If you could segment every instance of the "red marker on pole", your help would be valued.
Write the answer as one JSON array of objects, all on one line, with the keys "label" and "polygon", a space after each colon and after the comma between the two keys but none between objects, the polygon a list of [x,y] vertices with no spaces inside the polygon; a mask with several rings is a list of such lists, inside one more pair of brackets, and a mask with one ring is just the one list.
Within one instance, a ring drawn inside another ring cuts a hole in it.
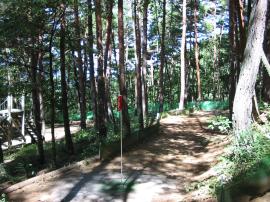
[{"label": "red marker on pole", "polygon": [[122,111],[123,105],[123,97],[124,96],[120,95],[118,97],[118,111]]}]

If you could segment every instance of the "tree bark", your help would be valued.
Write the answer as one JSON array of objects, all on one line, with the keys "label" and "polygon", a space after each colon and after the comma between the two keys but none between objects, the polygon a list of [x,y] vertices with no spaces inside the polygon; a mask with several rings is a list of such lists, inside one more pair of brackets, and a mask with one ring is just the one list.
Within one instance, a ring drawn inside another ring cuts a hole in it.
[{"label": "tree bark", "polygon": [[186,34],[186,0],[183,0],[183,9],[182,14],[183,12],[182,23],[182,34],[181,51],[181,76],[180,80],[181,80],[180,98],[179,106],[179,110],[183,110],[184,108],[185,90],[186,85],[185,78],[185,52]]},{"label": "tree bark", "polygon": [[142,130],[143,130],[144,126],[143,119],[142,98],[142,77],[141,67],[142,63],[141,52],[141,36],[140,25],[140,21],[138,13],[138,5],[140,5],[140,3],[138,0],[134,0],[134,19],[135,31],[136,49],[137,62],[136,67],[136,78],[137,98],[136,100],[137,104],[137,112],[139,125],[139,129]]},{"label": "tree bark", "polygon": [[195,60],[196,68],[197,84],[197,100],[202,100],[201,83],[200,72],[199,55],[198,37],[197,18],[198,4],[197,0],[194,0],[194,27],[195,43]]},{"label": "tree bark", "polygon": [[106,136],[107,132],[107,129],[105,123],[105,80],[104,76],[103,59],[103,54],[102,35],[102,26],[101,7],[101,0],[97,0],[95,1],[96,5],[96,13],[95,11],[96,17],[96,31],[97,41],[98,61],[98,127],[100,142],[102,145],[103,140]]},{"label": "tree bark", "polygon": [[124,50],[125,52],[124,43],[124,31],[123,12],[123,0],[118,0],[118,30],[119,50],[119,81],[120,93],[123,97],[123,101],[122,118],[124,130],[124,133],[128,136],[130,136],[131,133],[130,128],[130,124],[128,112],[127,93],[126,85],[125,80],[125,59]]},{"label": "tree bark", "polygon": [[163,15],[162,30],[161,43],[160,60],[159,78],[159,113],[161,113],[163,112],[164,98],[164,73],[165,55],[165,40],[166,16],[166,0],[163,0]]},{"label": "tree bark", "polygon": [[230,56],[230,86],[229,99],[229,103],[230,119],[232,119],[233,106],[233,102],[235,94],[237,82],[237,77],[238,79],[237,72],[237,60],[238,60],[236,52],[236,36],[237,38],[236,32],[237,26],[235,20],[235,4],[234,0],[230,0],[229,3],[229,28],[230,48],[231,49]]},{"label": "tree bark", "polygon": [[65,2],[64,0],[61,4],[62,15],[60,27],[60,61],[61,81],[61,87],[62,101],[61,99],[62,105],[64,123],[65,137],[66,147],[69,154],[74,154],[74,148],[70,130],[69,118],[68,107],[67,87],[66,80],[66,73],[65,54],[66,49],[65,45],[66,41],[65,39],[66,35],[66,22],[65,11],[66,7]]},{"label": "tree bark", "polygon": [[44,103],[43,90],[42,83],[44,83],[45,79],[44,71],[43,60],[43,54],[44,53],[40,52],[38,57],[39,57],[38,61],[39,65],[38,63],[39,70],[37,74],[37,80],[38,94],[40,102],[40,112],[41,130],[41,135],[43,139],[45,136],[46,129],[45,116],[45,107]]},{"label": "tree bark", "polygon": [[39,157],[40,164],[44,164],[45,160],[43,144],[43,140],[41,132],[41,118],[40,113],[41,115],[40,108],[40,101],[38,84],[37,79],[37,72],[38,62],[40,50],[36,50],[38,49],[34,48],[36,42],[37,43],[39,44],[39,41],[33,37],[32,39],[32,43],[33,47],[31,53],[31,74],[32,92],[33,108],[35,125],[37,134],[37,145],[38,149]]},{"label": "tree bark", "polygon": [[0,164],[4,162],[4,157],[2,147],[2,142],[0,137]]},{"label": "tree bark", "polygon": [[[270,61],[270,26],[270,5],[269,3],[268,7],[266,29],[265,35],[264,48],[265,53],[269,63]],[[270,74],[264,66],[263,75],[263,94],[262,92],[263,100],[266,102],[270,102]]]},{"label": "tree bark", "polygon": [[143,116],[144,120],[146,120],[148,113],[148,94],[147,75],[147,43],[148,37],[147,32],[148,14],[148,10],[149,0],[143,0],[143,28],[142,47],[142,57],[143,61],[142,66],[142,74],[143,72],[142,79],[142,100]]},{"label": "tree bark", "polygon": [[86,107],[85,88],[85,80],[83,68],[82,58],[81,47],[80,24],[79,15],[78,4],[78,0],[74,0],[74,14],[75,20],[74,25],[75,29],[76,41],[75,39],[76,45],[76,50],[78,54],[77,63],[78,69],[79,75],[78,73],[79,87],[79,92],[80,100],[79,98],[80,108],[80,123],[81,129],[86,129]]},{"label": "tree bark", "polygon": [[89,63],[90,81],[91,99],[91,105],[93,114],[93,118],[96,130],[98,128],[97,113],[97,98],[96,85],[94,72],[94,68],[93,45],[94,41],[93,34],[93,26],[92,11],[93,13],[92,4],[92,0],[88,0],[88,34],[89,52]]},{"label": "tree bark", "polygon": [[53,38],[54,36],[57,23],[55,20],[55,16],[54,19],[54,21],[52,27],[50,35],[49,46],[49,77],[51,90],[50,101],[51,106],[50,115],[51,134],[52,138],[52,157],[54,165],[55,167],[56,163],[56,152],[55,133],[55,88],[53,72],[53,52],[52,54]]},{"label": "tree bark", "polygon": [[112,29],[112,24],[113,10],[114,0],[112,0],[108,2],[107,9],[108,13],[107,18],[106,39],[104,55],[104,66],[105,84],[105,113],[106,119],[111,121],[114,122],[113,116],[112,113],[111,103],[110,98],[111,100],[110,93],[110,82],[108,77],[110,73],[108,72],[109,68],[108,68],[110,45],[111,47]]},{"label": "tree bark", "polygon": [[[74,85],[75,89],[73,90],[73,88],[70,90],[76,91],[75,92],[76,96],[74,97],[77,97],[78,101],[77,106],[78,104],[78,106],[77,110],[78,109],[77,113],[80,113],[81,107],[81,97],[80,86],[78,76],[78,72],[76,63],[76,59],[75,52],[72,46],[73,45],[70,45],[71,49],[71,53],[73,69],[74,83]],[[71,83],[70,82],[70,81],[71,80],[67,79],[67,84]],[[70,71],[69,70],[72,68],[69,68],[68,72],[68,74],[69,76],[70,75]],[[70,64],[69,67],[71,66]],[[67,77],[69,78],[70,76]]]},{"label": "tree bark", "polygon": [[243,7],[242,0],[237,0],[235,1],[238,15],[238,19],[240,35],[240,61],[242,61],[245,47],[246,41],[245,25],[243,12]]},{"label": "tree bark", "polygon": [[255,85],[260,63],[262,57],[258,57],[258,53],[263,51],[262,46],[264,38],[265,25],[268,0],[259,0],[254,7],[251,16],[247,41],[246,47],[244,53],[244,59],[241,66],[241,70],[238,84],[236,90],[233,107],[233,126],[235,134],[238,135],[243,131],[247,130],[250,126],[252,122],[252,116],[251,118],[252,110],[252,100],[255,90]]}]

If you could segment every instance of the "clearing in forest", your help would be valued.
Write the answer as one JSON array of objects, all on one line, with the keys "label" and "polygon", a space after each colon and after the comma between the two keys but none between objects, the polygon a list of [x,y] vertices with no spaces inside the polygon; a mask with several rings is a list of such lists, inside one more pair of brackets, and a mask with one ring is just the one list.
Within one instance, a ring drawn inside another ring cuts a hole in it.
[{"label": "clearing in forest", "polygon": [[169,116],[161,120],[160,125],[159,134],[149,139],[144,143],[134,147],[128,152],[124,153],[124,174],[127,179],[124,187],[118,183],[120,179],[120,156],[102,163],[94,162],[83,163],[80,167],[75,167],[67,172],[54,177],[49,173],[39,177],[32,183],[10,193],[9,196],[12,201],[25,201],[29,202],[44,201],[50,201],[54,202],[61,201],[146,201],[187,201],[201,197],[185,192],[189,185],[194,182],[203,180],[210,176],[210,169],[216,162],[217,158],[222,152],[227,139],[225,135],[213,133],[207,129],[207,120],[214,114],[205,112],[199,112],[189,116]]}]

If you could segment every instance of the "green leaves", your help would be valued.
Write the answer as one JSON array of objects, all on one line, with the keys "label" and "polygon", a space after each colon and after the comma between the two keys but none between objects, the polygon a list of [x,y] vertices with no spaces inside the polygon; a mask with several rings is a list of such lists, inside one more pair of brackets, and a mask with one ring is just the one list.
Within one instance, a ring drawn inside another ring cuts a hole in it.
[{"label": "green leaves", "polygon": [[232,123],[229,119],[229,118],[222,116],[217,116],[211,120],[208,126],[209,129],[213,130],[217,130],[221,132],[222,133],[228,133],[231,127],[231,123]]}]

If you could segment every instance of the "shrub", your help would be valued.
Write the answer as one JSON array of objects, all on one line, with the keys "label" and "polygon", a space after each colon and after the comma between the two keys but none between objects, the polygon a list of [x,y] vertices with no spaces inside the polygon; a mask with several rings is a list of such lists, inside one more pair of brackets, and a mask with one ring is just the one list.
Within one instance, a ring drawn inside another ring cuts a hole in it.
[{"label": "shrub", "polygon": [[223,133],[228,133],[231,127],[231,122],[228,117],[222,116],[217,116],[212,119],[211,119],[209,123],[208,128],[212,130],[217,130]]},{"label": "shrub", "polygon": [[225,154],[219,159],[222,161],[215,166],[216,174],[216,180],[214,184],[212,182],[211,186],[214,190],[212,192],[218,193],[220,188],[224,186],[228,187],[232,187],[238,184],[245,183],[251,179],[256,179],[253,177],[261,173],[266,173],[270,174],[270,170],[269,166],[265,166],[266,164],[269,165],[270,159],[269,157],[270,153],[270,139],[265,135],[270,132],[270,128],[269,125],[266,125],[258,127],[254,125],[253,127],[246,131],[241,133],[238,137],[234,136],[231,144],[226,150]]},{"label": "shrub", "polygon": [[0,195],[0,202],[8,202],[8,200],[6,194],[4,194],[4,193]]}]

